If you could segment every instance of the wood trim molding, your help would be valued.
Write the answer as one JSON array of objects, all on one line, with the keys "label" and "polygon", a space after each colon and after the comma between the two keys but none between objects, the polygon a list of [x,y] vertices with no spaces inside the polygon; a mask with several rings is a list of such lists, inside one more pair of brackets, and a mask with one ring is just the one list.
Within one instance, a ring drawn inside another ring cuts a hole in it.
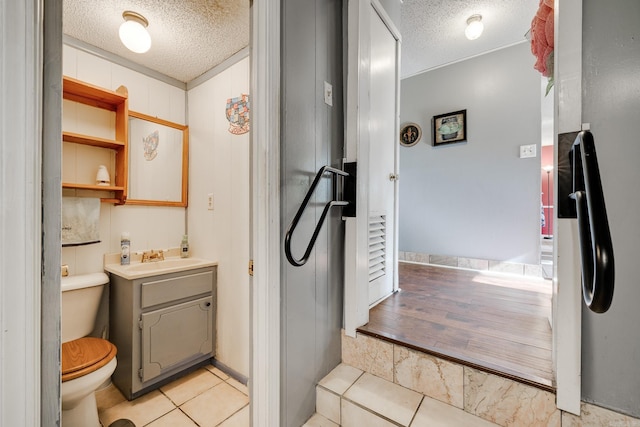
[{"label": "wood trim molding", "polygon": [[251,189],[252,193],[251,220],[251,257],[254,261],[254,275],[251,279],[251,299],[252,303],[251,328],[251,369],[249,383],[251,406],[251,425],[255,427],[266,427],[280,425],[280,258],[280,78],[280,0],[266,2],[252,1],[251,78],[252,115],[251,150]]},{"label": "wood trim molding", "polygon": [[[560,409],[580,416],[581,384],[581,335],[582,327],[581,316],[582,308],[581,273],[577,237],[577,219],[557,219],[557,211],[554,215],[554,264],[553,325],[553,358],[557,392],[556,405]],[[554,105],[554,132],[555,136],[554,163],[558,165],[558,147],[557,134],[581,130],[582,105],[582,0],[569,0],[561,2],[558,0],[554,1],[555,14],[555,35],[556,45]],[[557,183],[557,166],[554,172]]]},{"label": "wood trim molding", "polygon": [[[0,127],[2,134],[0,141],[0,166],[6,179],[0,181],[0,203],[3,207],[1,231],[0,258],[0,309],[3,318],[0,338],[0,376],[5,391],[11,384],[11,393],[0,393],[0,423],[4,425],[56,425],[42,422],[41,411],[41,396],[48,392],[54,397],[51,378],[41,371],[41,359],[54,359],[55,351],[48,357],[41,357],[41,350],[45,345],[42,329],[49,333],[48,325],[41,322],[41,310],[47,296],[44,279],[48,278],[43,267],[43,246],[50,242],[42,232],[42,197],[47,195],[48,182],[43,185],[43,60],[45,56],[43,43],[44,27],[41,16],[45,6],[42,0],[23,2],[3,1],[0,5],[0,60],[3,64],[0,74],[2,97],[0,101]],[[57,404],[50,413],[53,417],[60,416]],[[56,333],[45,338],[56,341]],[[55,175],[46,177],[56,183]],[[54,279],[48,288],[56,288]],[[51,321],[50,325],[58,325],[59,321]],[[59,371],[55,385],[58,389]],[[60,133],[56,143],[60,145]],[[57,184],[58,195],[60,190],[58,179]]]},{"label": "wood trim molding", "polygon": [[345,155],[347,163],[358,161],[356,212],[356,218],[345,218],[345,262],[344,327],[346,335],[355,337],[356,328],[367,323],[369,314],[368,251],[369,161],[369,125],[368,118],[369,100],[368,88],[370,84],[369,71],[370,49],[370,16],[371,0],[349,0],[348,5],[347,55],[346,108]]}]

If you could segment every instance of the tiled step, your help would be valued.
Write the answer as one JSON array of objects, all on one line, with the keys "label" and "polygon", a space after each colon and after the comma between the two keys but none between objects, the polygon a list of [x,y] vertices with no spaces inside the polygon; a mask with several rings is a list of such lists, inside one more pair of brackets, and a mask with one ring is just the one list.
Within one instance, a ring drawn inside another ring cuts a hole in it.
[{"label": "tiled step", "polygon": [[[422,395],[422,400],[409,426],[433,425],[438,426],[481,426],[496,425],[512,427],[528,426],[560,427],[561,412],[555,406],[555,396],[552,392],[491,373],[408,348],[404,346],[359,333],[354,338],[342,333],[342,362],[351,367],[385,380],[385,388],[404,388]],[[377,408],[383,407],[382,402],[366,403],[353,397],[350,391],[354,384],[364,379],[364,372],[344,393],[329,387],[323,381],[318,384],[339,396],[341,405],[345,400],[358,405],[385,421],[381,426],[400,426],[406,424]],[[338,421],[347,426],[344,409]],[[326,416],[320,409],[319,403],[316,411]],[[436,416],[441,417],[443,421],[434,421]],[[367,393],[374,395],[378,393],[374,390]]]},{"label": "tiled step", "polygon": [[556,409],[554,395],[549,392],[467,366],[461,365],[368,336],[359,334],[354,338],[342,334],[342,362],[316,386],[316,413],[303,425],[309,427],[427,427],[493,427],[497,426],[512,427],[609,426],[617,425],[640,426],[640,419],[582,402],[581,417]]},{"label": "tiled step", "polygon": [[316,409],[317,413],[304,426],[336,426],[351,427],[362,426],[393,427],[397,426],[410,427],[444,426],[489,427],[496,425],[452,406],[345,364],[341,364],[337,367],[318,384]]}]

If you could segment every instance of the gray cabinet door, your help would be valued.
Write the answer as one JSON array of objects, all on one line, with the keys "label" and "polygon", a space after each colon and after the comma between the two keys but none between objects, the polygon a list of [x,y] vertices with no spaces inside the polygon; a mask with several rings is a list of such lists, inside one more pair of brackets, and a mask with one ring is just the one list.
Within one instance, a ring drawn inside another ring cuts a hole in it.
[{"label": "gray cabinet door", "polygon": [[162,374],[173,368],[203,355],[211,354],[213,349],[213,311],[212,296],[208,296],[199,299],[142,314],[142,346],[141,381],[145,382]]}]

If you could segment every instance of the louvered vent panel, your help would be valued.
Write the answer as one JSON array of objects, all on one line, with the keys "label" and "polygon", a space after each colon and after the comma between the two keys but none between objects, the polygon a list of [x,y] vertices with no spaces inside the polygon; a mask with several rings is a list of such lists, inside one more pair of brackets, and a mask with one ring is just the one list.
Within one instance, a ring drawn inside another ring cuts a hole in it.
[{"label": "louvered vent panel", "polygon": [[369,281],[371,282],[384,275],[385,275],[386,243],[386,223],[385,216],[374,216],[369,218]]}]

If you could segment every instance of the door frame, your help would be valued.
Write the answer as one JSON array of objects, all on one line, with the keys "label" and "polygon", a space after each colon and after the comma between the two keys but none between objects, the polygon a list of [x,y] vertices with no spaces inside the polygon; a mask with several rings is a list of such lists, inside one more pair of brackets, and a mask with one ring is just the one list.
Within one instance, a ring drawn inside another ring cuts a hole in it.
[{"label": "door frame", "polygon": [[[359,223],[355,218],[366,218],[368,213],[368,201],[366,197],[368,162],[361,161],[368,158],[369,128],[361,112],[368,111],[369,102],[366,90],[369,83],[367,69],[370,57],[367,15],[361,12],[371,4],[379,11],[384,11],[377,0],[350,0],[348,7],[348,33],[357,35],[357,39],[349,38],[347,42],[347,107],[345,156],[347,161],[354,161],[359,157],[358,172],[357,216],[346,220],[345,279],[345,334],[354,336],[357,327],[368,322],[368,295],[365,254],[367,231],[365,221]],[[557,212],[554,212],[554,251],[553,306],[553,362],[557,391],[556,404],[558,408],[579,415],[581,396],[581,278],[577,239],[576,220],[557,219]],[[554,131],[555,138],[554,161],[557,166],[557,134],[574,131],[581,128],[582,34],[582,0],[555,0],[555,52]],[[554,182],[557,182],[557,168],[554,168]],[[554,205],[557,206],[557,190],[555,193]]]},{"label": "door frame", "polygon": [[[13,306],[27,308],[14,317],[14,324],[31,325],[32,333],[19,335],[32,337],[27,355],[34,356],[25,360],[34,376],[23,378],[26,394],[17,396],[33,396],[18,405],[13,405],[8,417],[30,414],[30,420],[40,420],[41,425],[57,425],[60,419],[59,356],[60,340],[59,321],[60,317],[59,234],[40,232],[59,228],[60,217],[55,215],[39,216],[43,206],[47,212],[60,212],[61,146],[58,141],[61,130],[62,7],[60,3],[36,0],[26,3],[27,7],[10,10],[6,17],[15,16],[9,22],[32,23],[34,27],[17,32],[19,41],[24,34],[25,52],[30,52],[41,61],[32,65],[30,55],[24,55],[27,64],[19,64],[12,60],[7,62],[40,73],[44,62],[43,84],[32,81],[19,86],[13,81],[11,86],[37,95],[28,111],[34,115],[16,121],[42,123],[42,140],[33,126],[33,147],[24,144],[24,152],[34,168],[22,172],[32,173],[31,187],[25,179],[12,184],[15,190],[33,203],[33,217],[26,218],[25,233],[32,237],[19,241],[40,242],[33,236],[42,235],[42,252],[37,244],[31,245],[30,257],[22,263],[14,262],[8,257],[1,257],[0,263],[13,266],[2,271],[8,271],[14,282],[30,282],[33,271],[42,272],[42,277],[24,297],[23,304],[12,301]],[[280,215],[279,196],[280,50],[280,0],[266,2],[251,1],[251,91],[252,95],[251,176],[251,229],[269,231],[251,234],[251,257],[256,260],[251,288],[251,351],[250,384],[252,425],[257,427],[279,425],[280,407]],[[1,339],[2,347],[13,348],[13,339]],[[40,189],[40,164],[47,178]],[[24,163],[8,162],[19,169]],[[2,199],[9,204],[8,195],[2,194]],[[49,153],[42,158],[40,147]],[[37,40],[44,40],[44,50]],[[12,252],[23,257],[26,252]],[[3,9],[12,2],[3,2]],[[44,10],[44,28],[41,14]],[[24,264],[24,270],[15,267]],[[39,423],[26,421],[25,425]],[[13,370],[18,376],[21,370]],[[35,325],[42,325],[42,331]]]},{"label": "door frame", "polygon": [[[33,332],[19,335],[32,337],[25,362],[34,375],[23,378],[26,393],[15,397],[31,396],[4,414],[13,420],[21,414],[44,425],[57,425],[60,419],[59,356],[60,340],[59,321],[60,317],[59,234],[40,232],[59,228],[60,217],[55,215],[39,216],[43,206],[47,212],[60,212],[61,152],[59,137],[61,130],[62,9],[61,3],[35,0],[24,9],[13,9],[5,16],[15,16],[9,22],[32,23],[33,27],[17,33],[18,41],[24,35],[25,50],[41,60],[35,64],[30,63],[31,55],[24,55],[26,63],[6,62],[39,73],[44,61],[43,84],[36,79],[18,86],[14,80],[12,87],[35,95],[28,111],[33,114],[15,122],[42,122],[42,140],[35,125],[28,141],[35,141],[32,147],[24,143],[24,153],[34,167],[21,172],[32,175],[31,185],[24,179],[12,184],[15,191],[33,203],[32,216],[25,219],[25,232],[31,238],[18,240],[38,243],[37,235],[42,235],[42,252],[38,244],[31,245],[30,258],[21,262],[12,262],[10,257],[0,257],[0,263],[13,266],[2,270],[10,273],[13,282],[30,282],[33,271],[42,272],[42,289],[34,283],[22,303],[12,301],[13,306],[31,309],[19,310],[12,323],[30,326]],[[252,95],[251,176],[251,229],[269,231],[251,234],[251,257],[256,260],[251,287],[251,350],[250,385],[252,426],[279,426],[280,406],[280,208],[279,203],[280,43],[280,0],[266,2],[251,1],[251,91]],[[8,348],[20,346],[11,339],[1,338],[0,343]],[[7,162],[19,170],[25,163]],[[42,163],[42,173],[48,177],[40,189]],[[19,421],[13,424],[35,425],[39,423]],[[2,200],[9,204],[8,195],[2,194]],[[40,147],[48,154],[43,159]],[[23,257],[27,252],[14,252]],[[44,48],[39,44],[38,40],[44,40]],[[12,2],[3,2],[3,9]],[[44,10],[44,31],[41,14]],[[29,73],[15,73],[32,77]],[[13,370],[18,376],[21,370]],[[35,325],[42,325],[42,331]]]},{"label": "door frame", "polygon": [[[348,17],[347,26],[349,35],[346,48],[347,54],[346,94],[345,147],[345,162],[358,162],[356,198],[356,217],[345,218],[345,256],[344,329],[347,336],[355,337],[356,329],[369,321],[368,234],[369,200],[368,196],[369,180],[370,133],[368,115],[370,107],[369,91],[370,81],[369,69],[371,56],[369,7],[373,7],[396,40],[396,73],[395,128],[399,128],[399,103],[401,35],[379,0],[349,0],[347,13]],[[395,265],[393,279],[393,291],[398,290],[398,275],[397,271],[398,255],[398,179],[394,183],[394,209],[392,261]],[[397,176],[399,157],[399,149],[396,143],[395,152],[394,172]]]},{"label": "door frame", "polygon": [[251,283],[251,346],[249,387],[251,407],[251,425],[255,427],[280,426],[280,293],[280,267],[281,263],[280,218],[280,24],[281,0],[251,1],[251,84],[250,91],[252,99],[251,163],[251,257],[254,261]]},{"label": "door frame", "polygon": [[[581,322],[582,300],[581,277],[577,224],[577,220],[558,218],[556,208],[554,214],[554,263],[552,320],[553,343],[552,347],[554,373],[556,378],[556,407],[580,416],[581,386]],[[554,0],[555,26],[555,57],[554,74],[555,78],[554,101],[554,164],[558,166],[558,134],[572,132],[582,129],[582,0]],[[554,184],[557,188],[554,192],[554,206],[558,206],[557,177],[558,168],[554,166]]]},{"label": "door frame", "polygon": [[6,176],[16,178],[0,183],[0,199],[3,205],[11,208],[3,210],[2,235],[7,243],[0,248],[0,269],[3,273],[0,282],[0,310],[3,314],[0,342],[0,374],[4,391],[12,384],[11,393],[4,393],[0,398],[0,421],[10,425],[58,425],[60,420],[60,249],[60,211],[61,106],[62,2],[45,2],[41,0],[23,2],[3,1],[0,5],[0,14],[4,25],[0,29],[0,55],[5,65],[0,83],[4,96],[0,102],[1,119],[4,124],[0,162]]}]

